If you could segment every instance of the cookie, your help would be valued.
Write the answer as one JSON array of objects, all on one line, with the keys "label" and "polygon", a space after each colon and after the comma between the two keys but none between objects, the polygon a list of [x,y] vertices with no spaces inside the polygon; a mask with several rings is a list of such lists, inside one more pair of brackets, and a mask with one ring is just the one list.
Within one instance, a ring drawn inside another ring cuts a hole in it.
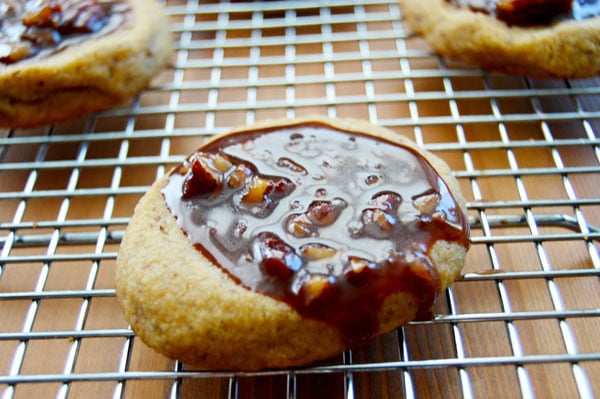
[{"label": "cookie", "polygon": [[438,295],[460,275],[469,245],[469,228],[465,214],[465,203],[456,180],[443,161],[393,132],[364,121],[316,118],[271,121],[244,127],[209,140],[166,175],[155,182],[136,207],[119,249],[116,271],[116,292],[121,308],[136,334],[148,345],[163,354],[199,368],[218,370],[259,370],[303,365],[333,356],[346,349],[359,346],[414,319],[431,317],[431,308]]},{"label": "cookie", "polygon": [[60,122],[115,106],[134,95],[147,86],[151,79],[170,62],[171,42],[168,19],[161,5],[152,0],[45,0],[37,2],[33,0],[1,0],[2,25],[0,25],[0,127],[15,128],[25,128]]},{"label": "cookie", "polygon": [[582,78],[596,76],[600,71],[600,2],[593,0],[583,7],[576,1],[555,1],[507,0],[502,2],[467,0],[401,0],[400,4],[406,21],[415,32],[423,36],[436,51],[449,58],[500,72],[542,78]]}]

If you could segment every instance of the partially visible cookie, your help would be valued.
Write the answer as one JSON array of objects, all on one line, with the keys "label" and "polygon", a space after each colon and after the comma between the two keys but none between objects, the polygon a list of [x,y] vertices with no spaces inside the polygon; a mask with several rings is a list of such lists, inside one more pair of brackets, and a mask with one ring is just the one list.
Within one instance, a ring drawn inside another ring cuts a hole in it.
[{"label": "partially visible cookie", "polygon": [[169,23],[162,6],[153,0],[0,0],[2,23],[0,27],[0,126],[9,128],[30,127],[64,121],[92,112],[103,110],[117,105],[146,87],[152,78],[170,62],[172,40],[170,36]]},{"label": "partially visible cookie", "polygon": [[600,73],[600,2],[593,0],[582,6],[576,1],[558,1],[508,0],[500,1],[478,0],[400,0],[404,17],[413,30],[424,37],[435,50],[451,59],[482,66],[491,70],[540,78],[578,78],[591,77]]},{"label": "partially visible cookie", "polygon": [[208,141],[165,176],[156,181],[136,207],[119,250],[116,271],[116,293],[125,316],[138,336],[147,344],[163,354],[200,368],[252,370],[296,366],[324,359],[366,342],[415,318],[430,317],[431,307],[439,294],[460,275],[470,241],[463,196],[446,163],[393,132],[363,121],[310,118],[267,122],[241,128]]}]

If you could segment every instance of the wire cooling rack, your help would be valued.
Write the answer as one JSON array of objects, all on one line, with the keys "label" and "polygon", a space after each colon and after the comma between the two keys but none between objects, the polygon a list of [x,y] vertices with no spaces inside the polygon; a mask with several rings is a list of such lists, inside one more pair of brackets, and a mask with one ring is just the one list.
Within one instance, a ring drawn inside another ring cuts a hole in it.
[{"label": "wire cooling rack", "polygon": [[[381,0],[280,1],[200,3],[193,0],[167,0],[175,47],[172,66],[134,100],[117,108],[80,120],[37,130],[0,131],[0,390],[3,399],[41,397],[183,397],[265,398],[342,397],[346,398],[445,397],[593,397],[600,393],[600,263],[598,244],[600,233],[600,79],[543,81],[489,73],[476,67],[455,64],[437,55],[405,26],[397,1]],[[154,180],[210,136],[237,125],[274,117],[295,117],[309,114],[365,118],[405,135],[446,160],[454,170],[467,199],[473,236],[464,276],[436,303],[434,320],[410,324],[363,347],[310,367],[254,373],[219,373],[192,369],[154,353],[135,337],[120,314],[112,285],[117,248],[136,202]]]}]

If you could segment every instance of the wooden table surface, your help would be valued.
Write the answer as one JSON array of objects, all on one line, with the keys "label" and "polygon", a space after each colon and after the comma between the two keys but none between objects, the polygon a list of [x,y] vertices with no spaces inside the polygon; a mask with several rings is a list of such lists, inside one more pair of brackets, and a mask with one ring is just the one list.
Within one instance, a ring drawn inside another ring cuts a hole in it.
[{"label": "wooden table surface", "polygon": [[[174,44],[173,64],[135,99],[107,112],[55,126],[30,130],[0,131],[0,390],[2,398],[83,397],[279,398],[520,397],[559,398],[600,395],[600,258],[597,251],[600,234],[600,79],[543,81],[495,74],[440,58],[405,26],[395,1],[267,2],[202,2],[167,0],[166,7],[172,21]],[[194,370],[154,353],[131,333],[117,306],[113,283],[116,252],[133,207],[151,183],[209,136],[240,124],[271,118],[311,114],[370,119],[418,142],[447,161],[456,174],[468,202],[472,231],[472,245],[462,279],[437,301],[434,321],[413,323],[357,349],[313,367],[248,375]]]}]

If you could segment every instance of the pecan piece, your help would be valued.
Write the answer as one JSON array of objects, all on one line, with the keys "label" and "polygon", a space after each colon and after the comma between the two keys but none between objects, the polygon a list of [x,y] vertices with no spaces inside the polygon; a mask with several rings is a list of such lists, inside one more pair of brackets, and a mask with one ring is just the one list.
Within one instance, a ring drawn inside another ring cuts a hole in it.
[{"label": "pecan piece", "polygon": [[315,225],[320,226],[329,226],[333,224],[341,212],[347,205],[345,201],[341,199],[335,199],[332,201],[315,201],[311,203],[306,213],[307,218]]},{"label": "pecan piece", "polygon": [[305,306],[309,306],[318,299],[325,296],[331,289],[332,284],[327,276],[319,274],[315,274],[310,276],[303,284],[301,289],[301,293],[303,300]]},{"label": "pecan piece", "polygon": [[394,216],[380,209],[368,208],[361,213],[361,221],[364,227],[364,232],[368,235],[374,238],[379,238],[379,239],[388,237],[393,231],[397,221]]},{"label": "pecan piece", "polygon": [[257,236],[258,249],[262,258],[261,265],[268,275],[281,279],[289,279],[293,274],[301,268],[303,263],[301,257],[297,255],[292,247],[287,244],[275,234],[267,232],[263,232]]},{"label": "pecan piece", "polygon": [[314,243],[304,244],[300,249],[301,253],[304,258],[310,261],[327,259],[333,257],[337,252],[337,250],[331,247],[322,244]]},{"label": "pecan piece", "polygon": [[97,32],[106,23],[107,15],[99,1],[95,0],[62,0],[63,15],[60,25],[56,27],[59,32],[64,33],[78,32],[83,33]]},{"label": "pecan piece", "polygon": [[277,203],[277,201],[291,193],[295,187],[290,181],[284,178],[271,178],[259,176],[254,176],[251,181],[246,194],[242,197],[243,202],[250,204],[257,204],[264,201]]},{"label": "pecan piece", "polygon": [[191,172],[184,181],[183,186],[182,199],[186,200],[197,196],[211,194],[221,187],[222,184],[221,179],[217,172],[211,168],[209,166],[205,159],[197,157],[191,161]]},{"label": "pecan piece", "polygon": [[421,212],[421,214],[429,215],[433,214],[440,203],[440,197],[439,193],[432,189],[411,198],[412,199],[412,203],[415,209]]},{"label": "pecan piece", "polygon": [[26,58],[36,54],[39,50],[27,42],[22,42],[20,43],[12,43],[8,44],[4,43],[0,43],[0,62],[10,64]]},{"label": "pecan piece", "polygon": [[310,220],[306,216],[305,214],[292,214],[287,218],[285,226],[286,226],[286,231],[298,238],[303,238],[313,236],[316,232],[314,227]]},{"label": "pecan piece", "polygon": [[560,14],[569,13],[572,8],[572,0],[500,0],[496,6],[496,15],[498,19],[505,22],[510,25],[526,25],[543,24],[547,23]]},{"label": "pecan piece", "polygon": [[56,1],[44,1],[39,8],[33,11],[27,12],[23,17],[21,21],[23,25],[28,27],[49,28],[55,28],[60,22],[62,18],[62,6]]},{"label": "pecan piece", "polygon": [[383,210],[391,212],[395,211],[402,202],[402,198],[399,194],[392,192],[382,192],[372,197],[371,203],[376,207]]}]

